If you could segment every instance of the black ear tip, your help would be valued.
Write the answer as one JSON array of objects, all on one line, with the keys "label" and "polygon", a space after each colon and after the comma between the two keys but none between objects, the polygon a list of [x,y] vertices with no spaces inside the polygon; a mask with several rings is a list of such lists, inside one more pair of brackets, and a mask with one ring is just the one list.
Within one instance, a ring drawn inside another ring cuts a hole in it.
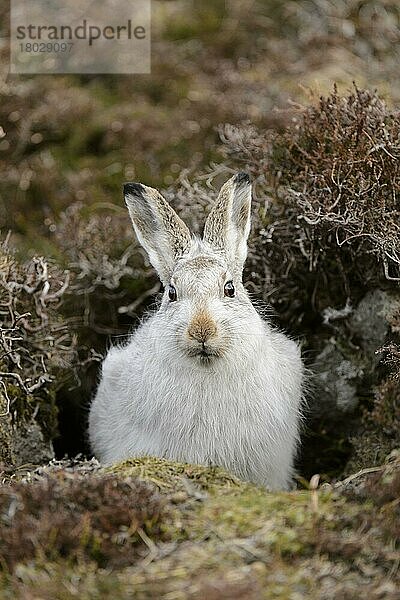
[{"label": "black ear tip", "polygon": [[249,175],[245,172],[240,172],[236,175],[235,180],[235,182],[237,185],[250,184],[250,179]]},{"label": "black ear tip", "polygon": [[142,196],[144,191],[144,187],[142,184],[134,182],[126,182],[128,183],[124,183],[123,188],[124,196],[127,195]]}]

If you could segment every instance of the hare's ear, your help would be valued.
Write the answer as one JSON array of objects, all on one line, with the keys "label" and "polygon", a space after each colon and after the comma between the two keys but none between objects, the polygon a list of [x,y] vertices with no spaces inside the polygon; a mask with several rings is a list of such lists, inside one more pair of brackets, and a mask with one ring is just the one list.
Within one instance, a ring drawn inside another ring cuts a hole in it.
[{"label": "hare's ear", "polygon": [[139,241],[148,254],[150,261],[158,273],[161,280],[164,285],[169,283],[176,262],[185,252],[191,244],[191,236],[187,227],[164,198],[156,189],[137,183],[125,183],[124,188],[124,196],[132,221],[134,229]]},{"label": "hare's ear", "polygon": [[241,276],[247,253],[247,240],[250,230],[251,194],[251,185],[249,176],[245,173],[239,173],[227,181],[222,187],[218,196],[217,200],[208,217],[205,224],[203,239],[215,249],[224,253],[229,263],[237,275]]}]

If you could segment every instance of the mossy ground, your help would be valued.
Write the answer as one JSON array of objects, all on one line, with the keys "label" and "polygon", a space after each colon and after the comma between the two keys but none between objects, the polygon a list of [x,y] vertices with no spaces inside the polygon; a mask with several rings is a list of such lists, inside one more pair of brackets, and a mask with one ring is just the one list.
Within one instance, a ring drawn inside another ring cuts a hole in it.
[{"label": "mossy ground", "polygon": [[[39,470],[23,483],[9,483],[1,487],[1,494],[23,495],[25,502],[13,509],[13,514],[2,509],[1,530],[18,536],[14,543],[21,553],[18,562],[7,568],[7,558],[2,554],[1,595],[5,598],[81,599],[102,598],[163,598],[167,599],[200,598],[353,598],[355,594],[368,591],[368,598],[396,598],[399,575],[399,532],[400,454],[393,452],[384,465],[369,472],[357,474],[335,486],[324,486],[318,489],[316,481],[311,482],[310,489],[273,493],[233,478],[219,469],[179,464],[153,458],[135,459],[103,470],[92,463],[85,474],[85,467],[52,466]],[[40,515],[49,518],[46,497],[41,507],[31,489],[54,479],[65,502],[58,505],[61,516],[71,510],[69,490],[81,487],[84,500],[96,490],[106,492],[111,481],[116,506],[128,508],[131,497],[130,516],[152,511],[152,521],[145,525],[136,517],[127,529],[120,509],[110,522],[109,507],[102,508],[98,497],[95,520],[87,523],[84,537],[81,530],[69,535],[69,541],[77,544],[75,552],[63,557],[61,545],[56,556],[57,523],[47,541],[40,537]],[[92,526],[98,537],[98,556],[110,560],[106,568],[87,551]],[[39,532],[28,535],[17,526],[35,511]],[[27,546],[27,536],[37,551],[28,549],[24,558],[22,548]],[[35,504],[29,504],[33,493]]]}]

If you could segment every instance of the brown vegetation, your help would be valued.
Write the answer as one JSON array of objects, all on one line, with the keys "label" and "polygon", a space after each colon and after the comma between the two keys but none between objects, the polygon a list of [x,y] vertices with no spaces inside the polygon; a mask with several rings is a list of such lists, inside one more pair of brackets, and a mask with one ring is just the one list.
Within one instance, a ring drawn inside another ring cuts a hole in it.
[{"label": "brown vegetation", "polygon": [[252,253],[254,263],[268,263],[271,273],[267,285],[271,291],[268,297],[290,320],[301,323],[329,307],[341,308],[348,302],[355,303],[369,290],[381,285],[393,287],[400,276],[400,210],[397,196],[400,190],[400,134],[398,113],[387,108],[384,102],[375,93],[357,89],[344,97],[335,92],[319,100],[318,105],[299,109],[291,124],[280,133],[244,127],[225,127],[222,131],[226,157],[252,171],[258,185],[258,218]]},{"label": "brown vegetation", "polygon": [[0,563],[12,570],[19,563],[34,560],[44,562],[64,559],[71,563],[87,560],[94,561],[99,565],[120,568],[131,563],[145,546],[144,539],[148,532],[155,533],[162,506],[160,498],[152,485],[139,480],[121,479],[111,475],[99,477],[95,473],[91,476],[59,470],[32,482],[18,483],[0,488]]}]

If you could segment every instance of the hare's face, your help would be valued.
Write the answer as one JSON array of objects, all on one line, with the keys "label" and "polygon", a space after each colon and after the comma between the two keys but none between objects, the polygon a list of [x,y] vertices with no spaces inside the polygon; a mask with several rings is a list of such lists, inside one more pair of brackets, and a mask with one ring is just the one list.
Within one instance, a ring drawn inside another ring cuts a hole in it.
[{"label": "hare's face", "polygon": [[251,187],[248,175],[240,172],[224,184],[206,221],[202,240],[193,239],[187,227],[157,190],[137,183],[124,184],[125,197],[138,239],[147,252],[164,285],[165,291],[160,311],[165,331],[159,331],[171,352],[179,348],[189,357],[206,363],[226,355],[233,346],[242,347],[243,337],[257,320],[257,314],[250,302],[241,282],[242,271],[247,252],[247,239],[250,229]]},{"label": "hare's face", "polygon": [[207,254],[202,253],[193,257],[184,258],[178,261],[170,282],[166,287],[160,312],[164,318],[167,337],[170,343],[172,338],[177,349],[191,359],[207,363],[226,355],[240,339],[240,334],[249,322],[249,314],[255,312],[249,300],[240,280],[236,281],[223,257],[211,253]]}]

